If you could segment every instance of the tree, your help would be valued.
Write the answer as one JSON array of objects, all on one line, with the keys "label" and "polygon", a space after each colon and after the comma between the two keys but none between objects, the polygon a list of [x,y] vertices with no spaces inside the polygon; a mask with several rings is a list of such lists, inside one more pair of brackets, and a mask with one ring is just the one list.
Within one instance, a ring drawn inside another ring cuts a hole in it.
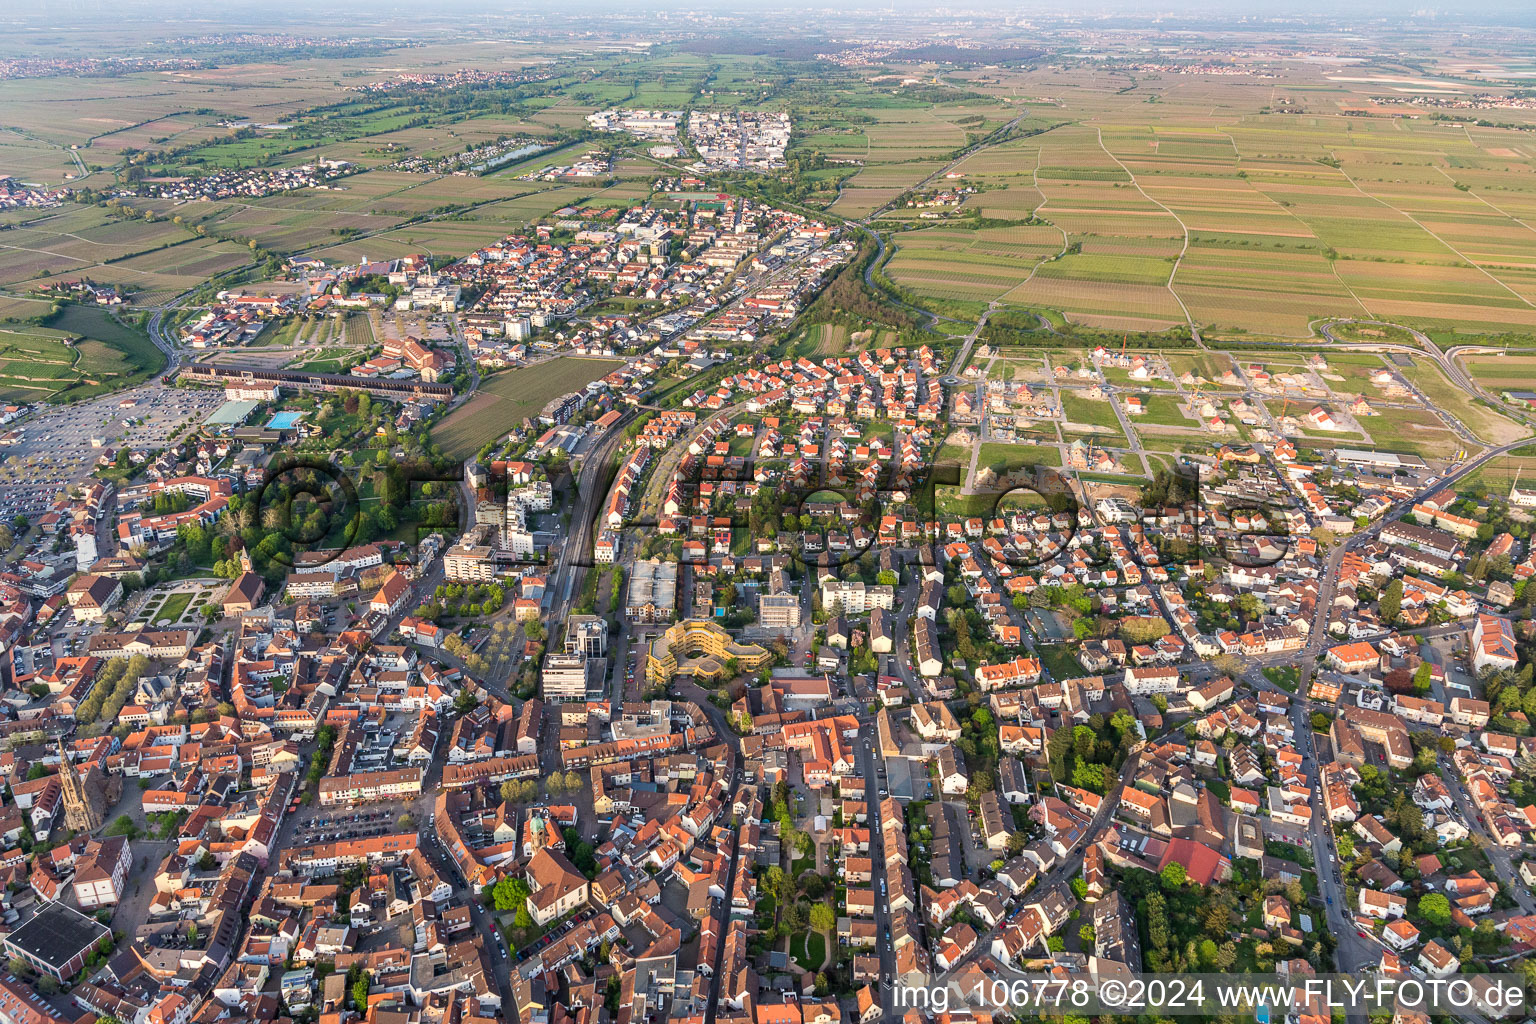
[{"label": "tree", "polygon": [[809,926],[819,932],[828,933],[835,925],[835,916],[833,910],[827,903],[818,902],[812,905],[809,914]]},{"label": "tree", "polygon": [[1378,600],[1378,608],[1381,620],[1387,623],[1395,623],[1399,616],[1404,585],[1401,579],[1393,579],[1381,593]]},{"label": "tree", "polygon": [[123,836],[131,839],[138,836],[138,828],[135,822],[127,816],[123,815],[114,820],[105,830],[105,834],[109,836]]},{"label": "tree", "polygon": [[781,923],[785,932],[796,932],[804,929],[807,924],[807,913],[801,904],[792,902],[784,906],[781,912]]},{"label": "tree", "polygon": [[1444,894],[1436,892],[1428,892],[1419,899],[1419,912],[1421,917],[1435,928],[1441,930],[1445,929],[1449,926],[1451,919],[1451,909],[1449,900]]},{"label": "tree", "polygon": [[1187,882],[1187,872],[1184,866],[1176,861],[1172,861],[1161,870],[1160,878],[1163,888],[1171,890],[1180,888]]},{"label": "tree", "polygon": [[517,910],[524,907],[530,891],[528,884],[523,879],[512,876],[505,876],[493,888],[493,905],[497,911]]}]

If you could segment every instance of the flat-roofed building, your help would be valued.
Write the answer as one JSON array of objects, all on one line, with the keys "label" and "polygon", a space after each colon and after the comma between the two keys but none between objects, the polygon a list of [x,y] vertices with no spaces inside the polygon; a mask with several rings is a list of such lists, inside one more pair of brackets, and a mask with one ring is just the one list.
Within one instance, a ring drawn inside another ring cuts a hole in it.
[{"label": "flat-roofed building", "polygon": [[796,595],[788,593],[765,594],[760,595],[758,611],[759,625],[767,629],[790,630],[798,628],[802,620],[802,608],[800,600]]},{"label": "flat-roofed building", "polygon": [[671,622],[676,615],[677,597],[678,563],[651,559],[636,561],[631,568],[625,612],[633,622]]}]

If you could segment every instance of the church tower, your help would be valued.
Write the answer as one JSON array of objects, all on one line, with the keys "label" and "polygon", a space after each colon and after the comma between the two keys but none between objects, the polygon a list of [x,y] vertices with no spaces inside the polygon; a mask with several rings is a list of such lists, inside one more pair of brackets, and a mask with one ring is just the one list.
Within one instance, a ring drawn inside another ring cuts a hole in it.
[{"label": "church tower", "polygon": [[62,788],[66,827],[82,833],[93,832],[102,826],[103,820],[101,812],[86,790],[82,776],[77,771],[61,738],[57,743],[61,762],[59,776]]}]

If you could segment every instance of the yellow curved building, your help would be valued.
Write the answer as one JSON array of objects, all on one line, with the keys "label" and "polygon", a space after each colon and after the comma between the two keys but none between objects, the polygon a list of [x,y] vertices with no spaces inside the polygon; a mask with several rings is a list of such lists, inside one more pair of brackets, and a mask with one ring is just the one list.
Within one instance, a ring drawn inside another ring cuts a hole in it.
[{"label": "yellow curved building", "polygon": [[718,682],[724,677],[727,660],[735,659],[740,670],[752,672],[770,663],[773,655],[760,645],[739,643],[722,627],[710,620],[697,619],[678,621],[652,643],[647,660],[646,678],[649,685],[666,685],[677,675],[687,675],[700,682]]}]

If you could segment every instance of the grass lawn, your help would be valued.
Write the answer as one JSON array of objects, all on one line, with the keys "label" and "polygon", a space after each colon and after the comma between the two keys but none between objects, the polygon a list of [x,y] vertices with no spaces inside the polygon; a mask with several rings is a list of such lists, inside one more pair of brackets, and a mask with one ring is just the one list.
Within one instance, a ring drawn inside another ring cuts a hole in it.
[{"label": "grass lawn", "polygon": [[1371,435],[1376,447],[1388,450],[1399,450],[1426,458],[1450,458],[1462,444],[1456,435],[1433,413],[1428,410],[1378,406],[1375,415],[1362,418],[1361,423]]},{"label": "grass lawn", "polygon": [[790,953],[795,962],[808,972],[814,973],[820,970],[826,955],[825,939],[819,932],[799,933],[790,940]]},{"label": "grass lawn", "polygon": [[1068,422],[1105,428],[1118,433],[1120,431],[1119,420],[1111,403],[1106,400],[1096,400],[1085,398],[1070,390],[1062,389],[1060,393],[1063,415]]},{"label": "grass lawn", "polygon": [[180,592],[170,596],[163,604],[154,619],[154,623],[173,623],[178,621],[187,608],[193,596],[191,592]]},{"label": "grass lawn", "polygon": [[1179,399],[1165,395],[1139,395],[1145,407],[1145,412],[1128,417],[1134,425],[1144,423],[1163,426],[1198,429],[1198,421],[1190,419],[1184,415],[1179,406]]},{"label": "grass lawn", "polygon": [[1064,644],[1044,644],[1039,647],[1040,658],[1044,667],[1050,672],[1052,678],[1059,681],[1065,679],[1083,677],[1087,674],[1070,647]]},{"label": "grass lawn", "polygon": [[1269,666],[1262,670],[1265,678],[1275,685],[1290,692],[1296,692],[1299,682],[1300,671],[1294,666]]},{"label": "grass lawn", "polygon": [[1040,465],[1060,467],[1062,463],[1059,449],[1053,446],[989,442],[982,444],[979,454],[979,465],[984,468],[1001,465],[1009,470]]}]

